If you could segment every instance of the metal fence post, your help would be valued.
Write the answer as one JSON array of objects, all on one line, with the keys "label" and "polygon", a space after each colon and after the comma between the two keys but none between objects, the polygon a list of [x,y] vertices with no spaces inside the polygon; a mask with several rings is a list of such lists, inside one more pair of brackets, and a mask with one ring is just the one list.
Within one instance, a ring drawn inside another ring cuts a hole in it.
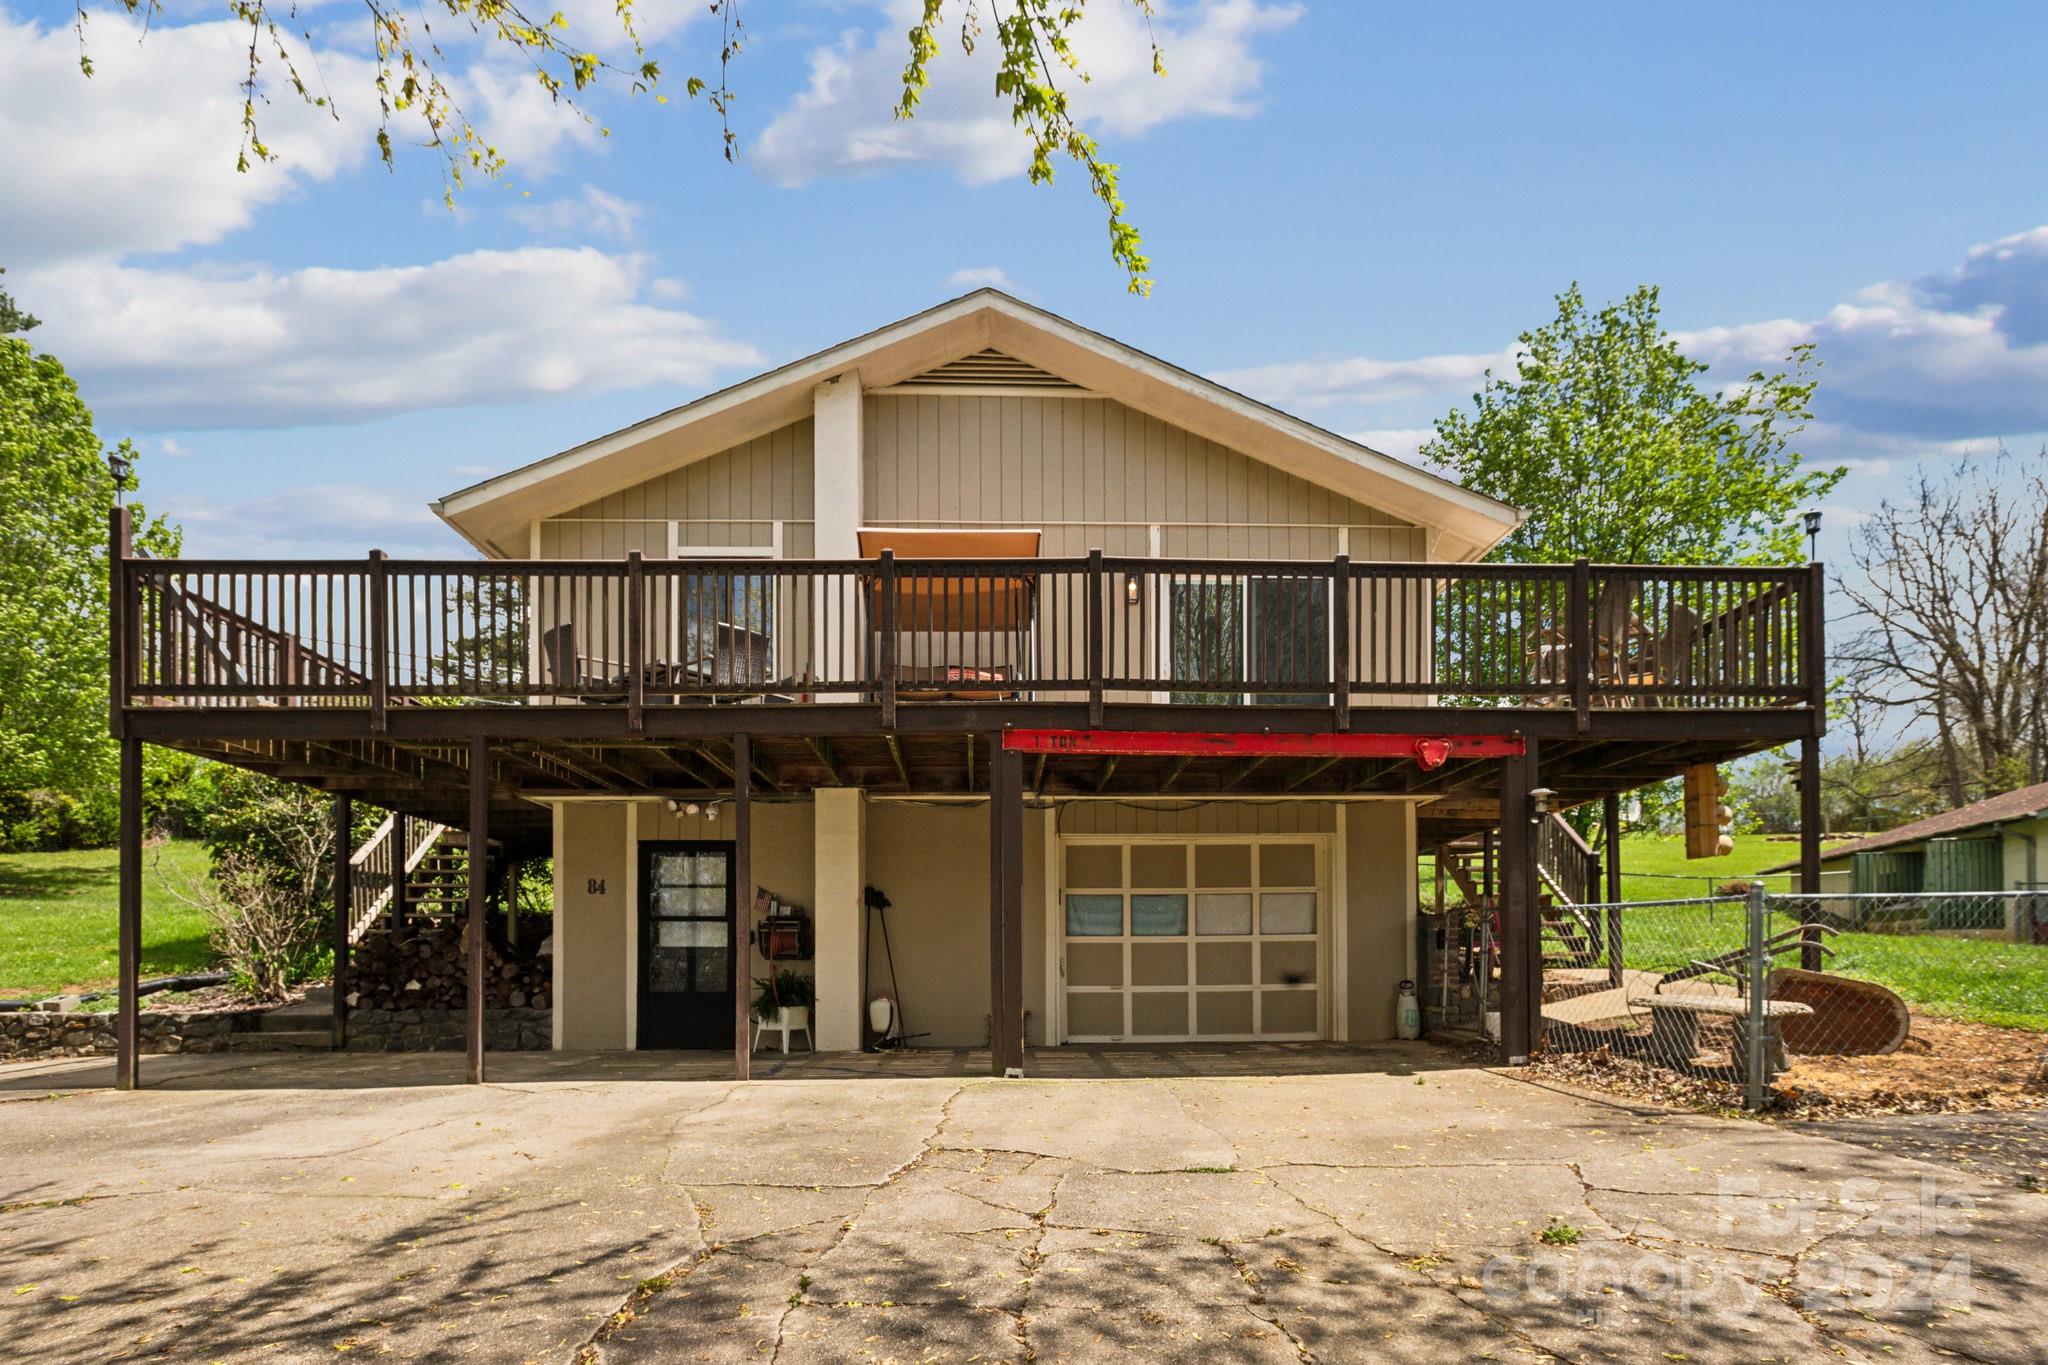
[{"label": "metal fence post", "polygon": [[1747,899],[1747,944],[1749,952],[1745,1106],[1750,1111],[1760,1110],[1763,1104],[1768,1017],[1766,995],[1769,965],[1766,943],[1768,936],[1768,898],[1764,882],[1756,881],[1750,884]]}]

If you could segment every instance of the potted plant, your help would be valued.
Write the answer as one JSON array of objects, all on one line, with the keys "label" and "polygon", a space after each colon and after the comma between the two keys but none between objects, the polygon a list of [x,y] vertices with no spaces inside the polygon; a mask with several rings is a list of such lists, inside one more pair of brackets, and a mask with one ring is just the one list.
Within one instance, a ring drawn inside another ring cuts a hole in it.
[{"label": "potted plant", "polygon": [[810,1012],[815,999],[813,978],[789,968],[782,968],[771,977],[754,979],[756,994],[752,1007],[754,1015],[771,1029],[809,1029]]}]

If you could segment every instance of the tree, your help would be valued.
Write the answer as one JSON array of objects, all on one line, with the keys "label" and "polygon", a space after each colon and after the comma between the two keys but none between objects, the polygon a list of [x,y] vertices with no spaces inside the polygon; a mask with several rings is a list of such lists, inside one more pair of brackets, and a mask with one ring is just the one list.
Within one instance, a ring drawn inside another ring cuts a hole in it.
[{"label": "tree", "polygon": [[2048,453],[2023,466],[2001,449],[1994,460],[1972,463],[1945,480],[1921,472],[1912,498],[1903,505],[1887,500],[1860,529],[1853,554],[1859,574],[1841,582],[1859,628],[1842,653],[1849,695],[1865,705],[1887,708],[1897,724],[1929,735],[1942,794],[1952,807],[2048,778],[2048,564]]},{"label": "tree", "polygon": [[1513,379],[1489,372],[1469,411],[1456,409],[1438,421],[1422,457],[1468,486],[1526,510],[1529,518],[1492,556],[1506,562],[1561,562],[1581,557],[1613,563],[1797,563],[1803,549],[1794,513],[1834,487],[1845,470],[1805,470],[1791,443],[1809,417],[1814,359],[1807,345],[1792,350],[1789,372],[1753,373],[1733,391],[1706,392],[1697,381],[1708,366],[1685,356],[1661,326],[1658,290],[1648,285],[1593,314],[1576,284],[1557,298],[1556,320],[1522,336]]},{"label": "tree", "polygon": [[[0,336],[25,332],[40,325],[40,319],[21,310],[4,288],[0,288]],[[0,267],[0,275],[4,275],[5,269]]]},{"label": "tree", "polygon": [[[107,726],[108,516],[117,491],[87,409],[60,363],[17,337],[0,336],[0,790],[62,792],[86,801],[103,799],[112,775],[113,747]],[[176,553],[176,532],[137,507],[138,543],[155,553]],[[134,450],[124,441],[118,452],[130,463],[123,487],[134,489]]]},{"label": "tree", "polygon": [[[504,44],[520,56],[547,97],[589,118],[575,101],[586,90],[604,85],[665,103],[661,70],[640,39],[635,0],[615,0],[616,18],[633,51],[631,59],[615,63],[583,45],[562,13],[529,14],[513,0],[429,0],[416,11],[378,0],[363,0],[374,45],[374,93],[380,113],[375,142],[387,167],[395,163],[393,127],[401,118],[416,121],[427,145],[441,154],[451,204],[468,171],[494,176],[507,166],[504,158],[465,111],[445,69],[444,49],[429,20],[442,14],[474,35]],[[1136,295],[1150,292],[1149,262],[1119,191],[1118,165],[1103,159],[1097,142],[1078,124],[1062,84],[1089,79],[1071,45],[1084,11],[1082,0],[950,0],[925,0],[909,31],[897,118],[913,118],[929,85],[930,66],[943,50],[942,36],[958,18],[958,44],[971,55],[982,35],[984,7],[998,49],[994,89],[1030,148],[1029,179],[1039,185],[1054,180],[1053,157],[1063,155],[1080,167],[1107,214],[1110,252]],[[240,87],[242,139],[236,166],[243,171],[275,155],[261,135],[259,112],[266,99],[260,78],[264,62],[275,62],[295,95],[309,105],[333,112],[333,104],[300,70],[313,71],[300,0],[230,0],[229,11],[249,28],[248,62]],[[681,83],[688,98],[703,97],[720,120],[724,156],[736,159],[731,70],[746,41],[741,0],[708,0],[709,13],[720,22],[716,79],[692,74]],[[158,15],[164,0],[120,0],[130,14]],[[1145,18],[1149,35],[1154,0],[1123,0]],[[1163,53],[1151,42],[1153,74],[1165,76]],[[94,72],[89,50],[81,48],[81,68],[88,78]],[[76,11],[82,39],[87,16],[81,0]]]}]

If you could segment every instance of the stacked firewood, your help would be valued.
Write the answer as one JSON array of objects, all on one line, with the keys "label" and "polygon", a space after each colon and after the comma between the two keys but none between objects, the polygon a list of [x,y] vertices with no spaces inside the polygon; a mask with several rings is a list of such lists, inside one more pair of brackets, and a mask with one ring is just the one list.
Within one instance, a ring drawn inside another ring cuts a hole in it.
[{"label": "stacked firewood", "polygon": [[[351,1008],[406,1009],[461,1009],[467,1003],[466,930],[463,921],[452,918],[417,918],[405,926],[380,925],[352,948],[346,987]],[[512,948],[497,934],[486,935],[486,1008],[549,1008],[552,959],[533,953],[551,927],[545,917],[525,917],[519,948]]]}]

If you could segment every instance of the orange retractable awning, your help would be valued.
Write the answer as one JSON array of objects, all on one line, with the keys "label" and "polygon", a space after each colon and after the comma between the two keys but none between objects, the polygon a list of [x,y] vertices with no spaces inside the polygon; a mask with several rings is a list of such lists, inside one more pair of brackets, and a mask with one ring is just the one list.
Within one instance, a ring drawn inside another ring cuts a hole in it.
[{"label": "orange retractable awning", "polygon": [[[1032,621],[1035,580],[1029,577],[978,573],[968,564],[957,574],[930,574],[914,567],[914,561],[1037,558],[1041,536],[1038,530],[978,529],[869,528],[858,531],[862,557],[878,557],[886,548],[909,570],[898,574],[897,626],[905,632],[1002,632],[1027,627]],[[879,626],[879,601],[870,621]],[[879,594],[879,583],[870,590]]]}]

